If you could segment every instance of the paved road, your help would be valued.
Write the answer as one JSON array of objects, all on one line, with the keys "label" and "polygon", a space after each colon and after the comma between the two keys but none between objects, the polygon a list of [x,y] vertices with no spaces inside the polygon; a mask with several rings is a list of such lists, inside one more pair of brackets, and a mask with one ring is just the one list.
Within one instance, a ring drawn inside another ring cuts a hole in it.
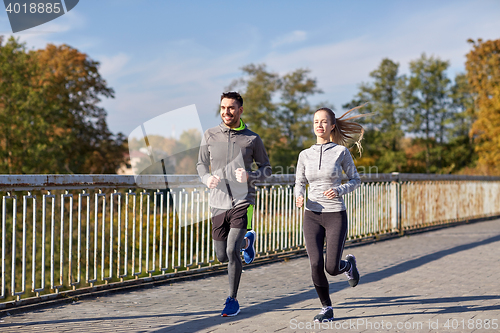
[{"label": "paved road", "polygon": [[500,332],[500,219],[443,229],[363,246],[347,248],[344,253],[352,253],[356,255],[362,278],[357,288],[350,288],[344,276],[330,277],[331,292],[337,320],[329,324],[315,325],[311,320],[317,313],[320,305],[311,282],[307,257],[246,269],[243,273],[239,296],[242,311],[237,317],[225,318],[219,316],[226,296],[227,275],[222,275],[90,299],[2,318],[0,324],[1,332],[224,332],[405,332]]}]

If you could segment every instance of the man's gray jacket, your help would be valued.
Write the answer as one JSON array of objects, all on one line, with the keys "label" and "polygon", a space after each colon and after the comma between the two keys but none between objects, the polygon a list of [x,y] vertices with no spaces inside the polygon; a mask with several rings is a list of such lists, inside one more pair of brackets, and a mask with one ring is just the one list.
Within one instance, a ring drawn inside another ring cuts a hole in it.
[{"label": "man's gray jacket", "polygon": [[[250,131],[245,124],[236,129],[230,129],[222,123],[217,126],[209,129],[205,132],[203,141],[199,151],[197,170],[202,181],[206,186],[209,177],[216,174],[221,180],[217,187],[210,190],[210,207],[222,209],[229,209],[243,203],[255,204],[255,183],[263,181],[272,174],[269,159],[262,141],[258,134]],[[239,168],[243,168],[249,173],[247,183],[238,183],[234,171]],[[252,171],[252,162],[256,163],[257,169]]]}]

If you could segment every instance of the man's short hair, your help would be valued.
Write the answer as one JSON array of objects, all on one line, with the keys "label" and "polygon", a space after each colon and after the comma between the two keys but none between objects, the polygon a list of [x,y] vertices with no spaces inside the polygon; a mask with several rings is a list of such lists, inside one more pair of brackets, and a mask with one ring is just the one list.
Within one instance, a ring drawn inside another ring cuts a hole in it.
[{"label": "man's short hair", "polygon": [[243,106],[243,99],[241,95],[238,92],[232,91],[228,92],[223,92],[221,96],[221,102],[224,98],[236,100],[239,106],[239,107]]}]

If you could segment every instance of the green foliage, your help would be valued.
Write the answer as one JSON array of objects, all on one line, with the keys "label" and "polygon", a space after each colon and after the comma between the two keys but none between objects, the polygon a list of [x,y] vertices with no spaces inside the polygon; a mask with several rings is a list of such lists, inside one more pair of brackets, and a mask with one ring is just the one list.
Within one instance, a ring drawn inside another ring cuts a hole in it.
[{"label": "green foliage", "polygon": [[378,172],[385,173],[398,171],[401,172],[405,164],[405,159],[404,152],[401,148],[401,141],[404,136],[402,128],[401,114],[399,97],[398,83],[401,79],[398,74],[399,64],[389,59],[385,58],[381,62],[378,68],[371,72],[372,83],[362,83],[359,88],[359,92],[355,98],[349,103],[343,106],[348,109],[369,101],[367,106],[360,109],[360,113],[373,113],[368,117],[359,119],[366,129],[363,144],[364,150],[363,157],[356,161],[357,165],[368,167],[375,164],[378,168]]},{"label": "green foliage", "polygon": [[446,130],[450,117],[450,102],[449,93],[451,81],[448,78],[445,72],[449,66],[449,62],[422,54],[420,58],[410,62],[410,76],[402,78],[401,97],[404,109],[404,122],[409,132],[415,134],[418,138],[423,138],[422,143],[425,147],[425,164],[427,173],[433,172],[433,168],[441,169],[443,167],[442,154],[442,150],[434,147],[433,140],[441,146],[445,141]]},{"label": "green foliage", "polygon": [[443,157],[445,162],[445,166],[442,173],[455,173],[464,170],[468,170],[475,167],[477,162],[478,156],[475,152],[475,146],[472,138],[469,134],[474,120],[474,101],[472,91],[465,74],[457,74],[450,91],[451,103],[451,112],[450,121],[452,126],[448,128],[446,148]]},{"label": "green foliage", "polygon": [[378,68],[370,73],[373,82],[360,84],[358,95],[343,108],[350,108],[365,102],[370,103],[359,112],[371,112],[372,116],[359,119],[366,129],[363,145],[365,149],[362,157],[356,161],[356,165],[364,167],[376,166],[380,173],[397,172],[455,173],[473,166],[476,160],[472,142],[469,138],[468,133],[472,122],[473,108],[472,96],[464,75],[459,73],[453,82],[448,78],[446,72],[449,62],[423,54],[420,58],[410,62],[410,74],[401,76],[397,73],[400,65],[389,59],[383,59]]},{"label": "green foliage", "polygon": [[[407,158],[423,158],[425,162],[425,173],[446,173],[457,172],[462,168],[474,166],[475,160],[473,153],[472,143],[468,138],[468,129],[470,129],[472,111],[472,101],[468,86],[463,74],[456,75],[454,84],[447,76],[446,71],[449,66],[449,62],[423,54],[420,58],[410,63],[410,75],[401,80],[401,93],[404,112],[403,122],[409,132],[414,134],[419,140],[415,141],[425,148],[424,153],[419,156],[407,156]],[[410,167],[408,171],[414,172]]]},{"label": "green foliage", "polygon": [[25,45],[11,37],[5,44],[0,44],[0,172],[10,174],[79,173],[114,173],[123,160],[123,155],[126,149],[124,136],[120,133],[114,136],[107,127],[105,110],[99,107],[100,97],[113,97],[114,91],[107,86],[105,81],[98,72],[98,63],[79,51],[66,45],[56,46],[50,44],[44,49],[33,51],[27,51]]},{"label": "green foliage", "polygon": [[[367,106],[360,109],[359,113],[370,113],[372,115],[357,119],[366,129],[363,143],[363,156],[354,160],[361,172],[365,171],[382,173],[399,172],[454,173],[472,169],[477,161],[473,141],[468,137],[474,114],[473,94],[464,74],[458,74],[453,81],[446,75],[450,62],[423,55],[410,63],[410,75],[399,75],[399,64],[387,58],[383,59],[377,68],[369,74],[371,81],[360,84],[359,91],[353,99],[342,107],[348,109],[369,102]],[[299,69],[281,76],[268,70],[265,65],[251,65],[242,67],[245,77],[232,83],[228,89],[240,88],[245,101],[243,117],[248,126],[262,137],[275,172],[289,173],[294,171],[286,167],[294,166],[299,152],[315,142],[311,127],[312,114],[320,105],[335,109],[326,102],[313,108],[308,101],[309,97],[320,92],[315,79],[309,77],[309,70]]]},{"label": "green foliage", "polygon": [[292,172],[290,168],[296,164],[298,153],[308,144],[314,143],[311,139],[312,114],[315,109],[308,103],[308,97],[321,92],[317,87],[317,81],[309,76],[310,71],[305,69],[298,69],[282,76],[278,74],[267,71],[266,66],[251,64],[242,68],[246,77],[232,83],[228,89],[242,88],[244,101],[244,112],[242,118],[249,128],[261,136],[271,161],[274,171],[283,173]]}]

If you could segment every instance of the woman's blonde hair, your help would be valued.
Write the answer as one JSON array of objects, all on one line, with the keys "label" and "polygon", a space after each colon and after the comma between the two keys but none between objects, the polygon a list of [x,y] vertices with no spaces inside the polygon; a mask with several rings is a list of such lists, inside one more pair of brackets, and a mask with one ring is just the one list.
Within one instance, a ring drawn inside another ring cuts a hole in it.
[{"label": "woman's blonde hair", "polygon": [[346,146],[349,141],[354,141],[354,143],[357,147],[361,157],[362,149],[361,141],[363,138],[364,132],[364,128],[359,124],[352,121],[352,120],[369,115],[370,114],[361,114],[353,116],[346,118],[345,117],[355,110],[360,108],[366,105],[367,103],[356,107],[349,110],[343,114],[340,118],[336,118],[334,112],[330,109],[325,107],[318,109],[315,113],[322,111],[326,112],[332,124],[336,124],[334,128],[330,134],[330,140],[337,144]]}]

